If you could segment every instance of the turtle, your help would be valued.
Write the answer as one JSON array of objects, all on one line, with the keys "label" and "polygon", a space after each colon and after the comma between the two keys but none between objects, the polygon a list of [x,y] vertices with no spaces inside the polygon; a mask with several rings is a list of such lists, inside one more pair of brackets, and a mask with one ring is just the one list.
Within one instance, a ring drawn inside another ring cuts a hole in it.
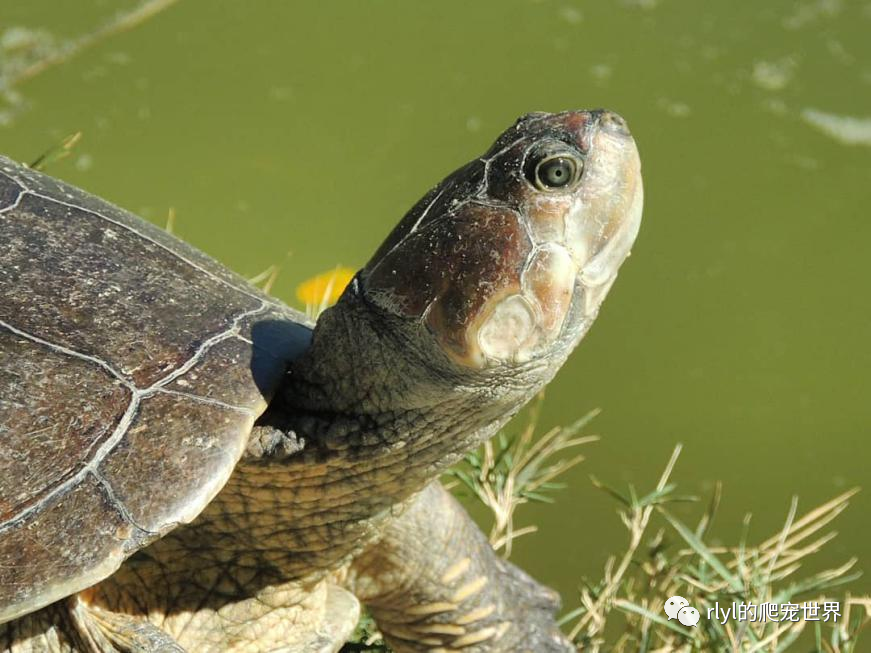
[{"label": "turtle", "polygon": [[526,114],[500,135],[488,151],[448,176],[410,209],[333,305],[313,321],[256,288],[200,251],[119,207],[7,158],[0,158],[0,650],[22,652],[327,652],[339,650],[352,635],[363,605],[395,652],[574,651],[556,624],[559,595],[499,555],[438,477],[498,430],[549,381],[590,327],[639,231],[643,200],[638,150],[624,120],[614,112],[572,110]]}]

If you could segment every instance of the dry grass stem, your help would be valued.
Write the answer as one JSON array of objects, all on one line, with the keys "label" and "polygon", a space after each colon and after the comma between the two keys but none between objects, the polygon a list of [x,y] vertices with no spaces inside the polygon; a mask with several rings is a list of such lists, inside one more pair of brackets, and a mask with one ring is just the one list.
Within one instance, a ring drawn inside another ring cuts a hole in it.
[{"label": "dry grass stem", "polygon": [[449,473],[489,509],[494,519],[488,536],[494,549],[503,551],[505,557],[510,556],[515,538],[537,531],[533,524],[518,529],[515,525],[516,510],[522,505],[532,502],[552,502],[551,493],[563,487],[555,480],[562,474],[584,460],[582,454],[564,455],[568,451],[597,440],[598,436],[578,436],[579,431],[598,413],[592,412],[568,427],[556,427],[539,436],[536,433],[544,395],[540,395],[529,407],[525,425],[516,433],[502,431],[490,441],[485,442],[479,450],[466,456],[465,462]]},{"label": "dry grass stem", "polygon": [[55,65],[62,64],[83,51],[116,34],[132,29],[175,4],[179,0],[146,0],[129,11],[120,13],[93,31],[80,37],[58,45],[50,50],[42,56],[17,70],[6,74],[5,84],[8,89],[36,76]]}]

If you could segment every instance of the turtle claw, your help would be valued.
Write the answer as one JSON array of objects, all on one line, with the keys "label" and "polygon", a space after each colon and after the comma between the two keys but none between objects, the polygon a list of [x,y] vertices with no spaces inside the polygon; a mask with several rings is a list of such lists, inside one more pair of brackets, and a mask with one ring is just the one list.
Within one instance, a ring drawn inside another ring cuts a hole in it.
[{"label": "turtle claw", "polygon": [[507,581],[504,593],[509,598],[507,602],[514,606],[511,627],[505,638],[512,642],[510,650],[550,653],[565,653],[577,651],[571,641],[559,630],[555,617],[561,606],[561,601],[558,593],[552,589],[539,583],[515,565],[503,561]]},{"label": "turtle claw", "polygon": [[246,457],[254,459],[281,459],[288,458],[302,450],[305,445],[305,440],[297,436],[293,430],[286,432],[275,426],[269,425],[263,425],[254,427],[246,449]]}]

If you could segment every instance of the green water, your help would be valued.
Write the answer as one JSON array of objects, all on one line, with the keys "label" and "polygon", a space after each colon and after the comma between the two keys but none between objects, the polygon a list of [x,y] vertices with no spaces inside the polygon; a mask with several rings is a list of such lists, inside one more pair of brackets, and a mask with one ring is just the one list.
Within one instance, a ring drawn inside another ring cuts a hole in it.
[{"label": "green water", "polygon": [[[842,0],[565,2],[388,1],[313,3],[182,0],[134,29],[107,39],[9,90],[0,114],[0,151],[27,162],[71,132],[85,134],[71,157],[49,170],[162,224],[173,206],[177,233],[244,275],[252,276],[273,263],[284,263],[273,292],[292,303],[296,282],[338,264],[360,266],[413,201],[446,173],[479,153],[518,115],[526,111],[605,106],[625,115],[642,150],[647,202],[641,236],[595,327],[549,389],[543,424],[563,424],[597,406],[604,411],[594,424],[603,441],[590,447],[556,504],[520,509],[520,526],[535,520],[541,531],[517,541],[514,559],[573,603],[580,577],[599,578],[606,558],[626,543],[612,500],[591,486],[590,473],[615,485],[651,488],[676,442],[686,445],[674,476],[684,491],[706,495],[718,478],[724,482],[723,503],[712,533],[723,542],[736,543],[745,512],[753,512],[750,540],[762,540],[782,525],[793,493],[805,509],[869,479],[871,412],[869,393],[871,302],[871,213],[871,2]],[[5,2],[0,5],[5,65],[48,37],[13,29],[44,30],[59,42],[91,31],[127,4],[102,0]],[[816,570],[856,555],[866,568],[871,564],[871,500],[866,489],[836,523],[840,536],[809,566]],[[855,591],[871,591],[867,577],[854,585]]]}]

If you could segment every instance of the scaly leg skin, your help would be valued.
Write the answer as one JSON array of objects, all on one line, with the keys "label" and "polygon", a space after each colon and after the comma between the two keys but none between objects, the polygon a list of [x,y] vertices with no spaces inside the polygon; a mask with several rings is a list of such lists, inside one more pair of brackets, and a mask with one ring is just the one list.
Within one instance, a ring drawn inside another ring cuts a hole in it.
[{"label": "scaly leg skin", "polygon": [[168,633],[147,621],[89,605],[83,598],[84,593],[68,598],[15,622],[0,625],[0,650],[6,653],[187,653]]},{"label": "scaly leg skin", "polygon": [[0,652],[5,653],[77,653],[88,651],[86,643],[78,636],[76,627],[72,624],[71,616],[66,602],[61,601],[14,621],[0,624]]},{"label": "scaly leg skin", "polygon": [[87,643],[89,650],[102,653],[186,653],[184,649],[167,633],[149,622],[88,605],[77,595],[70,599],[70,609],[72,620],[81,638]]},{"label": "scaly leg skin", "polygon": [[[125,587],[110,579],[93,588],[12,622],[0,625],[0,653],[185,653],[336,653],[351,633],[359,617],[359,604],[356,598],[343,588],[326,581],[302,590],[297,583],[289,583],[284,587],[265,588],[254,596],[207,607],[209,595],[199,595],[204,607],[193,611],[174,611],[157,607],[161,599],[181,588],[159,587],[150,597],[145,587]],[[143,602],[157,608],[154,612],[138,610],[134,607]],[[137,589],[136,600],[121,597],[128,589]]]},{"label": "scaly leg skin", "polygon": [[399,517],[391,522],[383,538],[355,561],[348,579],[352,591],[366,603],[386,639],[397,652],[522,653],[568,652],[576,650],[557,627],[553,617],[559,606],[559,599],[555,592],[539,584],[520,569],[498,557],[483,534],[460,505],[439,483],[434,482],[418,494]]}]

